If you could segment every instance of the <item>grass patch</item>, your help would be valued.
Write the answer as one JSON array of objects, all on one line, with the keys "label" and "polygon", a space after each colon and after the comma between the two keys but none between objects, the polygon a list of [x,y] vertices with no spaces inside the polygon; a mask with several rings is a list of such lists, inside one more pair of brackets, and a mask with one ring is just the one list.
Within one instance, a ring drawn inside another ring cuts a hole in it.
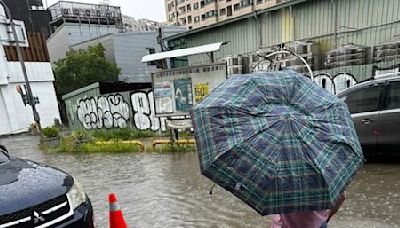
[{"label": "grass patch", "polygon": [[142,131],[138,130],[126,129],[104,129],[100,130],[97,130],[87,131],[87,134],[95,138],[100,141],[117,140],[125,140],[142,138],[153,137],[157,135],[157,133],[150,130]]},{"label": "grass patch", "polygon": [[163,145],[159,145],[154,148],[154,152],[162,153],[167,152],[192,152],[196,151],[196,149],[194,145],[184,145],[170,144],[167,144]]},{"label": "grass patch", "polygon": [[61,137],[60,144],[56,147],[50,147],[42,144],[39,146],[41,150],[49,152],[75,153],[77,152],[92,153],[123,153],[138,152],[143,151],[139,145],[133,144],[120,143],[117,141],[106,144],[96,144],[94,140],[85,141],[81,141],[77,139],[74,135],[69,135],[71,136]]},{"label": "grass patch", "polygon": [[[128,129],[106,129],[104,130],[93,130],[89,131],[85,130],[77,130],[66,136],[61,136],[59,145],[55,147],[51,147],[43,144],[39,145],[41,150],[51,152],[59,152],[74,153],[78,152],[93,153],[119,153],[142,152],[157,152],[161,153],[170,152],[192,152],[196,150],[195,145],[179,145],[175,144],[157,145],[154,149],[151,144],[148,145],[151,140],[143,140],[145,138],[151,137],[155,138],[169,134],[169,132],[154,132],[150,130],[143,131]],[[128,143],[122,143],[121,141],[137,140],[138,139],[142,139],[141,141],[147,142],[144,149],[140,145]],[[179,132],[180,138],[188,138],[193,135],[189,132]],[[104,144],[99,144],[95,142],[108,142]]]},{"label": "grass patch", "polygon": [[99,144],[87,143],[82,145],[81,148],[81,152],[93,153],[100,152],[119,153],[139,152],[141,150],[139,146],[134,144],[123,144],[116,142],[117,143],[107,144]]}]

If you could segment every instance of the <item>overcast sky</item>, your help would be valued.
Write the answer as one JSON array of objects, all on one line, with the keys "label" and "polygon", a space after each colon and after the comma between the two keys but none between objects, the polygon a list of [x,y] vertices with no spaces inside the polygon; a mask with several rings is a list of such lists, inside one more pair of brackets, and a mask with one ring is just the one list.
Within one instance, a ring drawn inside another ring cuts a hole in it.
[{"label": "overcast sky", "polygon": [[[166,21],[165,11],[164,0],[110,0],[110,5],[120,6],[123,14],[137,18],[145,18],[157,21],[162,22]],[[102,0],[69,0],[68,1],[81,2],[94,3],[98,3]],[[60,0],[43,0],[43,4],[46,5],[46,4],[51,5],[59,1]]]}]

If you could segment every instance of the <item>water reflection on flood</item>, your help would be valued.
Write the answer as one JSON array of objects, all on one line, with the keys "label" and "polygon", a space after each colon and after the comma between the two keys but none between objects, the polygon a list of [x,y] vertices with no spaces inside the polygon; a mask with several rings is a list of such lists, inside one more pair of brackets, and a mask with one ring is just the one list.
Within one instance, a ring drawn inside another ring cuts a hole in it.
[{"label": "water reflection on flood", "polygon": [[[196,153],[174,154],[119,154],[115,155],[103,154],[52,154],[40,152],[37,147],[37,139],[29,136],[18,136],[9,138],[0,139],[0,143],[5,144],[13,155],[34,160],[58,167],[70,173],[82,183],[93,204],[95,212],[95,220],[98,227],[108,227],[108,211],[107,194],[115,191],[128,224],[132,227],[270,227],[270,216],[262,217],[231,194],[220,188],[214,188],[213,195],[208,195],[212,183],[200,174]],[[347,198],[343,208],[331,222],[329,227],[400,227],[400,164],[367,164],[359,173],[349,188]]]}]

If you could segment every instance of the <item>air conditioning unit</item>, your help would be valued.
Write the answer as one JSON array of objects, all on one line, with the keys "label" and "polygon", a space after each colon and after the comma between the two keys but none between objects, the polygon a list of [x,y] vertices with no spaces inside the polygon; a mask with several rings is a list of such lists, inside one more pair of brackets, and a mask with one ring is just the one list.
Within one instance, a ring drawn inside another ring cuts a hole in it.
[{"label": "air conditioning unit", "polygon": [[69,9],[62,9],[62,12],[63,16],[69,16],[69,12],[70,14]]},{"label": "air conditioning unit", "polygon": [[80,14],[80,10],[78,9],[73,9],[73,13],[75,16],[79,16]]},{"label": "air conditioning unit", "polygon": [[86,16],[90,17],[91,13],[90,10],[86,10],[85,13]]},{"label": "air conditioning unit", "polygon": [[229,75],[242,74],[242,66],[230,66],[230,67],[228,66],[227,70],[227,74]]},{"label": "air conditioning unit", "polygon": [[231,66],[242,65],[242,57],[240,56],[236,56],[238,57],[228,57],[226,58],[227,66]]},{"label": "air conditioning unit", "polygon": [[102,11],[101,10],[97,10],[96,13],[97,17],[101,17],[102,15]]},{"label": "air conditioning unit", "polygon": [[107,18],[110,18],[111,16],[111,14],[109,10],[107,10],[105,15],[106,15]]}]

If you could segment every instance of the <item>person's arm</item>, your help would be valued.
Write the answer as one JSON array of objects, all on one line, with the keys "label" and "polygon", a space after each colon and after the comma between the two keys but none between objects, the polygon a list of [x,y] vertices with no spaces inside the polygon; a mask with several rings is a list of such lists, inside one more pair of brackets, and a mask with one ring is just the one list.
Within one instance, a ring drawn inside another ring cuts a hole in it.
[{"label": "person's arm", "polygon": [[335,206],[330,210],[330,212],[328,220],[329,221],[333,215],[335,215],[343,204],[346,198],[346,192],[343,192],[339,197],[339,199]]}]

